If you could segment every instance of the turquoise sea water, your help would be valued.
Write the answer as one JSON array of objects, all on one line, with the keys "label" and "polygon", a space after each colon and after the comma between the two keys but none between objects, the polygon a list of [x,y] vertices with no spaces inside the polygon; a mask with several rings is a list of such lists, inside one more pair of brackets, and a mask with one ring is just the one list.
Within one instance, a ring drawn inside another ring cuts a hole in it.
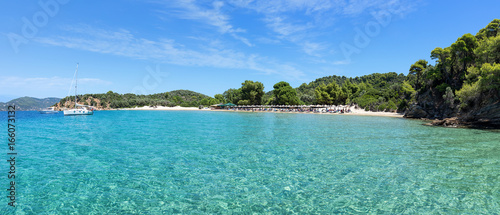
[{"label": "turquoise sea water", "polygon": [[[399,214],[403,213],[416,214],[497,214],[500,210],[500,132],[423,126],[421,121],[379,117],[335,115],[213,112],[192,111],[100,111],[91,116],[65,117],[61,115],[41,115],[36,112],[17,112],[18,159],[16,214],[253,214],[364,214],[368,213]],[[7,204],[8,163],[2,162],[0,171],[4,172],[0,180],[3,213],[14,212]],[[2,158],[6,159],[7,144],[4,140]],[[6,123],[6,112],[0,112],[0,119]]]}]

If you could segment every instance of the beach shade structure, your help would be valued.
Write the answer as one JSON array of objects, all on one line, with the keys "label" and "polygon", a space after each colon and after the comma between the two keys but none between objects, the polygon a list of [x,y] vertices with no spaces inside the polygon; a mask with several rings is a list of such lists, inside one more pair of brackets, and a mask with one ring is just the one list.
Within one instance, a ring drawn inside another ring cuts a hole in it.
[{"label": "beach shade structure", "polygon": [[221,103],[220,104],[216,104],[209,106],[213,109],[219,109],[223,108],[223,104]]},{"label": "beach shade structure", "polygon": [[223,105],[220,106],[225,107],[234,107],[238,105],[236,105],[231,103],[227,103]]}]

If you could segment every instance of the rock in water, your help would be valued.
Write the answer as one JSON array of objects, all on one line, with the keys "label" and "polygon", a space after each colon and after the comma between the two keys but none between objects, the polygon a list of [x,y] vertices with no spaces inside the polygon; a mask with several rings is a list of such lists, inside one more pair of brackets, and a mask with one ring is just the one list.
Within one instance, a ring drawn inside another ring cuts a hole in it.
[{"label": "rock in water", "polygon": [[470,112],[461,116],[459,120],[463,121],[468,124],[475,126],[485,127],[500,128],[500,102],[495,102],[495,103],[482,107],[479,110]]},{"label": "rock in water", "polygon": [[412,105],[409,109],[405,114],[404,117],[407,118],[427,118],[428,114],[423,108],[418,105]]}]

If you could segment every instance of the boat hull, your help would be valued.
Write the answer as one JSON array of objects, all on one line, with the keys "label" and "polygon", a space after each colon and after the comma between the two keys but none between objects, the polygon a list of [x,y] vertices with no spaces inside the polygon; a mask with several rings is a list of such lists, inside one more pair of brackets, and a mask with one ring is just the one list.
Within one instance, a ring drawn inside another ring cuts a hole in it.
[{"label": "boat hull", "polygon": [[65,110],[64,112],[64,116],[69,116],[86,115],[93,115],[93,111],[87,110],[82,110],[75,109],[71,110]]}]

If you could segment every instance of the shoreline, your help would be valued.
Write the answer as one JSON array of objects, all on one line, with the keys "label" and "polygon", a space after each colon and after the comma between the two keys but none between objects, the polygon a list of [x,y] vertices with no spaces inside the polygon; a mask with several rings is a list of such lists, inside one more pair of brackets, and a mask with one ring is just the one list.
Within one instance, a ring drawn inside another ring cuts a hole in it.
[{"label": "shoreline", "polygon": [[[378,112],[366,111],[363,109],[350,108],[351,112],[349,113],[337,113],[315,112],[296,112],[274,111],[267,111],[235,110],[215,109],[213,110],[208,108],[200,109],[196,107],[179,107],[181,106],[169,107],[159,106],[155,108],[150,106],[145,106],[143,107],[128,108],[112,109],[108,109],[111,111],[121,110],[154,111],[203,111],[226,112],[253,113],[268,113],[291,114],[317,114],[334,115],[357,116],[364,116],[385,117],[400,118],[404,118],[404,114],[400,113],[392,112]],[[434,119],[418,118],[405,118],[407,119],[417,120],[422,121],[425,125],[430,126],[438,127],[457,128],[463,128],[482,129],[495,130],[499,128],[481,126],[458,122],[451,123],[447,122],[448,119],[438,120]],[[436,123],[441,122],[443,123]]]},{"label": "shoreline", "polygon": [[111,109],[114,110],[148,110],[167,111],[190,111],[208,111],[211,109],[200,109],[196,107],[180,107],[182,106],[169,107],[159,106],[155,107],[147,106],[142,106],[144,107],[127,108]]},{"label": "shoreline", "polygon": [[351,108],[351,113],[333,113],[319,112],[321,113],[315,112],[294,112],[272,111],[249,111],[237,110],[239,111],[231,110],[227,110],[219,109],[213,110],[208,108],[200,109],[196,107],[179,107],[181,106],[169,107],[159,106],[155,108],[150,106],[146,106],[142,107],[128,108],[114,109],[111,110],[139,110],[170,111],[206,111],[229,112],[234,112],[257,113],[284,113],[307,114],[316,114],[337,115],[341,115],[364,116],[377,116],[386,117],[403,118],[404,114],[397,113],[393,112],[378,112],[366,111],[363,109],[359,109]]}]

